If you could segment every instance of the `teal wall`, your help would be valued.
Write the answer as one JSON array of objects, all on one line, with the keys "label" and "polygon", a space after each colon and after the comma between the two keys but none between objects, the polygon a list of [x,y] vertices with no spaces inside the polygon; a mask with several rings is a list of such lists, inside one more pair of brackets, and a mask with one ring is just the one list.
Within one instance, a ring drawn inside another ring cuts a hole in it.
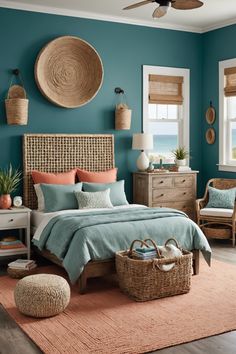
[{"label": "teal wall", "polygon": [[[200,34],[151,28],[122,24],[52,15],[12,10],[0,8],[0,46],[1,50],[0,65],[0,96],[1,100],[0,117],[0,166],[4,166],[11,162],[15,167],[22,164],[22,134],[27,133],[113,133],[115,137],[115,150],[116,164],[119,169],[119,178],[125,178],[128,197],[131,201],[131,172],[136,169],[135,162],[138,152],[131,151],[131,141],[132,133],[141,131],[142,111],[142,65],[159,65],[191,69],[190,133],[191,165],[193,169],[202,170],[200,143],[202,138],[202,61],[203,55],[202,38]],[[34,79],[34,65],[37,54],[43,46],[54,38],[63,35],[73,35],[78,36],[92,44],[101,56],[104,65],[105,73],[103,86],[94,100],[82,108],[74,109],[67,109],[59,108],[48,102],[40,93],[36,86]],[[16,67],[21,70],[30,102],[29,113],[29,124],[25,126],[7,126],[4,108],[4,101],[10,78],[10,70]],[[115,98],[114,89],[117,85],[122,87],[127,94],[129,104],[133,110],[132,127],[131,131],[114,131],[114,112]],[[200,182],[203,174],[200,174]]]},{"label": "teal wall", "polygon": [[[217,30],[209,32],[203,35],[203,74],[204,78],[203,85],[203,112],[202,119],[203,125],[201,141],[202,141],[202,171],[204,178],[204,183],[211,178],[216,177],[236,178],[236,174],[231,172],[219,172],[217,165],[219,162],[219,86],[219,68],[218,70],[219,61],[236,58],[236,47],[235,43],[236,33],[236,25],[233,25]],[[205,132],[209,126],[205,120],[205,112],[211,99],[216,110],[216,120],[214,124],[214,127],[216,131],[216,142],[212,145],[207,145],[205,138]]]}]

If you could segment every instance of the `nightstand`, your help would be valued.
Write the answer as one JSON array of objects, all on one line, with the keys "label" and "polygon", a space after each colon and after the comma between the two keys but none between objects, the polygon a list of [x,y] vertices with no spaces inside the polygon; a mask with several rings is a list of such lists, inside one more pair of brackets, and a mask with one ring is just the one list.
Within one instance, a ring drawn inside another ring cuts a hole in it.
[{"label": "nightstand", "polygon": [[30,259],[30,215],[31,211],[29,208],[23,207],[15,208],[17,207],[13,207],[9,209],[0,209],[0,230],[10,230],[19,229],[20,231],[20,238],[23,239],[23,235],[22,231],[25,230],[25,233],[24,238],[25,236],[24,244],[26,245],[27,249],[28,250],[17,250],[17,253],[13,250],[8,250],[10,251],[6,254],[2,253],[2,255],[0,252],[0,257],[27,254],[27,258]]}]

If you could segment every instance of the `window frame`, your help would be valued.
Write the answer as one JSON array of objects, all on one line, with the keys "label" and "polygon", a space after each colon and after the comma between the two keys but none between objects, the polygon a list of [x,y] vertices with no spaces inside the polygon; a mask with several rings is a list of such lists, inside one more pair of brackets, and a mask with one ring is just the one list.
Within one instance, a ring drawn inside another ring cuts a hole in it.
[{"label": "window frame", "polygon": [[225,60],[219,62],[219,158],[218,169],[219,171],[236,172],[236,160],[230,159],[230,144],[226,144],[226,141],[231,141],[231,134],[230,123],[235,121],[235,119],[228,119],[227,98],[224,93],[225,83],[225,69],[236,66],[236,58],[233,59]]},{"label": "window frame", "polygon": [[[148,119],[149,113],[148,109],[149,101],[149,75],[153,74],[156,75],[182,76],[184,78],[183,83],[182,90],[184,99],[180,109],[181,110],[182,118],[181,122],[177,120],[168,119],[164,119],[163,122],[178,122],[179,129],[178,134],[178,138],[179,144],[185,147],[189,152],[189,131],[190,103],[190,69],[158,66],[153,66],[143,65],[143,115],[142,124],[144,134],[148,131],[147,127],[148,121],[155,121]],[[160,122],[163,120],[157,120],[156,118],[155,122]],[[181,138],[181,143],[179,142]],[[145,152],[148,153],[148,151]]]}]

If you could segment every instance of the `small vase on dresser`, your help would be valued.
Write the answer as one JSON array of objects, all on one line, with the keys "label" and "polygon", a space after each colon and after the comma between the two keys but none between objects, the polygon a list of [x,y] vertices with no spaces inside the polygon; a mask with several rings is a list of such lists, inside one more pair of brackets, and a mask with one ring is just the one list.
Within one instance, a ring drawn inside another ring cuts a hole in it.
[{"label": "small vase on dresser", "polygon": [[0,209],[8,209],[10,208],[12,204],[12,200],[10,194],[2,194],[0,197]]}]

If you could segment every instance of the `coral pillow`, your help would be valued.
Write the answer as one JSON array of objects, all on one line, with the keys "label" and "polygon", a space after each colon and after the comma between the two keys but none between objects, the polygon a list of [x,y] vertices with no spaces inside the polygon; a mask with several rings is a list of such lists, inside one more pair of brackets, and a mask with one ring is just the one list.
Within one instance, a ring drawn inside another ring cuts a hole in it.
[{"label": "coral pillow", "polygon": [[77,176],[80,182],[100,183],[111,183],[116,181],[117,175],[117,168],[114,168],[106,171],[98,172],[92,172],[84,170],[78,168],[77,171]]},{"label": "coral pillow", "polygon": [[75,184],[75,181],[76,169],[70,171],[62,173],[50,173],[42,172],[35,170],[34,169],[31,173],[34,184],[43,184],[41,183],[48,184]]}]

